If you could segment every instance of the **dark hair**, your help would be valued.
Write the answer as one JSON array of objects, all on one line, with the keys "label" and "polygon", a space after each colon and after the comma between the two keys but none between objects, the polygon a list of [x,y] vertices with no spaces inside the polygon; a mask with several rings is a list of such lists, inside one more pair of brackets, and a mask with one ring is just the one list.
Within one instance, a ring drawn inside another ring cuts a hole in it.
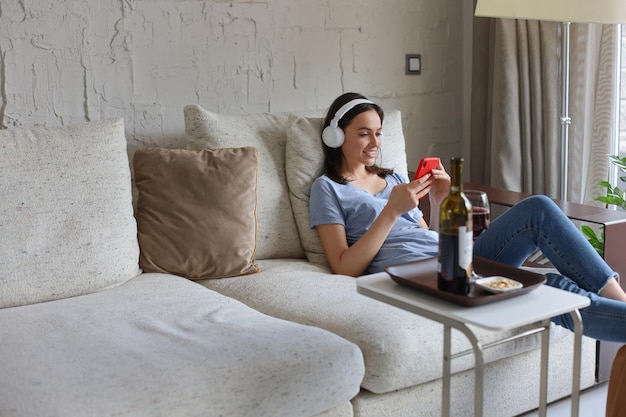
[{"label": "dark hair", "polygon": [[[331,148],[322,142],[322,144],[325,156],[324,167],[325,174],[334,181],[341,184],[346,184],[350,181],[341,175],[340,171],[343,160],[343,153],[341,147],[335,148]],[[384,112],[382,108],[376,104],[363,103],[357,105],[346,113],[338,123],[338,127],[345,131],[346,128],[358,114],[371,110],[375,110],[381,118],[381,124],[384,119]],[[368,99],[359,93],[349,92],[343,94],[334,100],[327,112],[322,130],[329,125],[337,112],[343,105],[354,99]],[[393,171],[389,169],[383,168],[374,165],[365,167],[367,171],[375,174],[381,177],[391,174]]]}]

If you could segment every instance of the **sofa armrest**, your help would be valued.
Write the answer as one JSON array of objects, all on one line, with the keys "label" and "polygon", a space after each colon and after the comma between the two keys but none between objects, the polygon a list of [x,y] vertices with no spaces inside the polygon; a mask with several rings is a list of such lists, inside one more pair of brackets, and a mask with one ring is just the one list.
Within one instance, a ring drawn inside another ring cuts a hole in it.
[{"label": "sofa armrest", "polygon": [[[607,208],[574,203],[553,199],[556,203],[570,219],[599,225],[604,227],[605,240],[604,257],[607,263],[623,277],[626,277],[626,259],[623,255],[626,251],[626,212],[619,210],[612,210]],[[531,195],[527,193],[517,192],[471,183],[464,183],[464,189],[475,189],[485,191],[488,195],[491,204],[509,207]],[[622,286],[626,285],[626,278],[622,282]]]},{"label": "sofa armrest", "polygon": [[[563,211],[570,219],[600,224],[626,223],[626,212],[613,210],[609,210],[603,207],[592,206],[564,201],[557,199],[552,199]],[[464,190],[473,189],[485,191],[487,194],[491,203],[509,207],[532,195],[527,193],[511,191],[472,183],[464,183]]]},{"label": "sofa armrest", "polygon": [[[596,224],[604,227],[605,239],[604,257],[608,264],[623,277],[622,286],[626,285],[626,257],[622,255],[626,252],[626,211],[612,210],[606,208],[575,203],[554,199],[553,200],[570,219],[583,222]],[[472,189],[486,191],[491,204],[506,207],[510,207],[532,194],[518,192],[467,182],[463,185],[465,190]],[[420,208],[424,213],[425,218],[428,222],[430,216],[429,199],[422,199],[420,203]]]}]

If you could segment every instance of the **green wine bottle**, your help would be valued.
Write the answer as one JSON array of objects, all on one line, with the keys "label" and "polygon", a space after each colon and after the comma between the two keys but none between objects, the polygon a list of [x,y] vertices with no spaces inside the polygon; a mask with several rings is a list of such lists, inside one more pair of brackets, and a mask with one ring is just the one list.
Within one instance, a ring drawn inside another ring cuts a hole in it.
[{"label": "green wine bottle", "polygon": [[451,181],[450,192],[440,205],[439,234],[438,279],[438,289],[464,295],[469,293],[469,286],[472,268],[473,246],[472,209],[471,204],[464,194],[462,186],[463,182],[462,173],[463,158],[452,158],[451,159]]}]

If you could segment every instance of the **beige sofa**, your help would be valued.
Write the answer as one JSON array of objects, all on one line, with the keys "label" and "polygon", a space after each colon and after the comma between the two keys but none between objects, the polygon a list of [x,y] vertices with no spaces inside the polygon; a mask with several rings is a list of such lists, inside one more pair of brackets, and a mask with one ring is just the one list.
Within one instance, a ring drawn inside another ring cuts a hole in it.
[{"label": "beige sofa", "polygon": [[[330,274],[315,234],[308,226],[308,188],[321,169],[320,119],[303,113],[217,115],[195,105],[184,108],[189,150],[139,150],[134,157],[137,192],[136,211],[132,205],[130,172],[121,120],[109,120],[76,126],[0,132],[0,183],[6,196],[0,203],[0,247],[0,369],[0,415],[5,416],[318,416],[434,416],[440,414],[442,326],[358,294],[354,278]],[[538,406],[539,339],[532,337],[487,350],[485,414],[495,416],[516,415]],[[572,334],[554,327],[550,351],[549,400],[568,395],[571,386]],[[387,112],[381,164],[406,173],[407,169],[400,112]],[[472,356],[454,360],[452,415],[472,415],[473,401]],[[582,387],[594,384],[595,341],[584,338]],[[465,350],[470,344],[458,333],[453,333],[453,352]],[[503,336],[478,329],[482,343]],[[210,190],[198,201],[200,181]]]}]

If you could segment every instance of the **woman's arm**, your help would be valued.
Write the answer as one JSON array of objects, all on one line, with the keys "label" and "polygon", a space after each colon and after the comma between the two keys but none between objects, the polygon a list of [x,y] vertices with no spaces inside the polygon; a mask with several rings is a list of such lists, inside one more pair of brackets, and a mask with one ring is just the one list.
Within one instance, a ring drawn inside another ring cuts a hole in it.
[{"label": "woman's arm", "polygon": [[431,187],[429,179],[424,179],[405,184],[399,184],[393,188],[388,203],[364,235],[351,246],[348,245],[344,226],[339,224],[325,224],[317,225],[316,229],[328,262],[333,272],[356,277],[364,273],[382,246],[399,216],[416,207],[420,198],[428,193]]},{"label": "woman's arm", "polygon": [[362,275],[370,264],[382,246],[391,229],[397,218],[386,213],[384,209],[367,232],[355,243],[351,246],[348,245],[344,226],[339,224],[328,224],[318,225],[316,229],[327,260],[333,272],[339,274],[347,275],[355,277]]}]

